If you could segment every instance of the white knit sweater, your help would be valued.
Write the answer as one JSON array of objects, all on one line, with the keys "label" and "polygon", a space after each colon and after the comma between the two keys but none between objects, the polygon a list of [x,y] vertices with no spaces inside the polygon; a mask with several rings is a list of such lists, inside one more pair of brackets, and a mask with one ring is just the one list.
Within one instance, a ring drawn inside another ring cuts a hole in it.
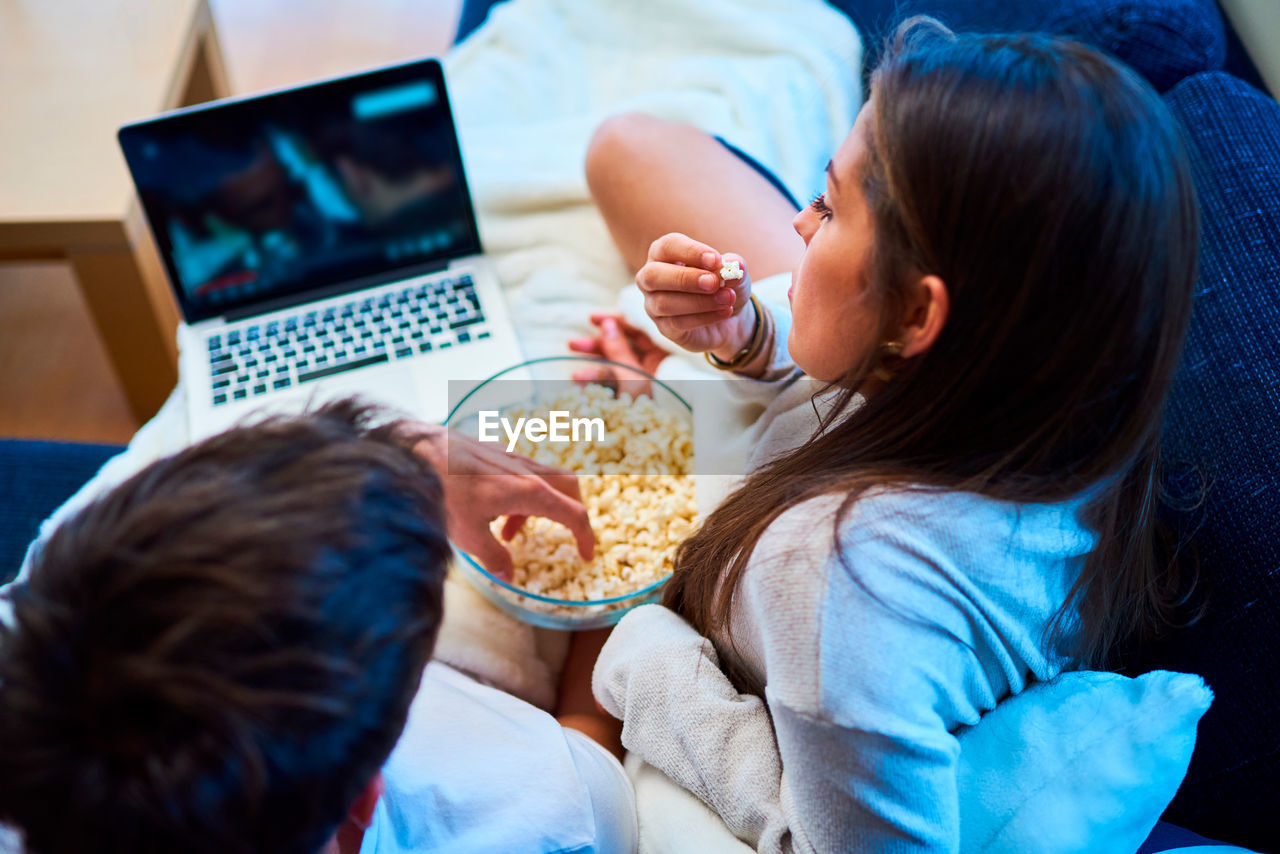
[{"label": "white knit sweater", "polygon": [[[877,490],[854,503],[836,542],[835,513],[843,496],[828,496],[793,507],[771,524],[752,554],[734,603],[731,636],[708,641],[672,612],[658,605],[640,608],[623,618],[597,662],[592,685],[601,704],[624,721],[623,744],[709,804],[737,836],[762,852],[853,851],[885,852],[958,851],[959,825],[955,770],[959,749],[954,733],[1033,680],[1050,680],[1064,664],[1045,650],[1044,633],[1096,539],[1078,521],[1081,499],[1052,505],[1014,505],[963,492]],[[773,397],[751,437],[756,461],[806,440],[816,425],[810,400],[814,387],[795,375],[782,347],[765,382],[742,381],[742,394]],[[765,684],[764,698],[739,693],[719,669],[723,654]]]}]

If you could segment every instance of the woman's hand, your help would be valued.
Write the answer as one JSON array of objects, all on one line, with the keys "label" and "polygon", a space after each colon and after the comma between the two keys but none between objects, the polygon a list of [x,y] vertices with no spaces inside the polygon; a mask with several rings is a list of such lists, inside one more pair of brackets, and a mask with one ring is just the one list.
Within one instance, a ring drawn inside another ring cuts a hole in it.
[{"label": "woman's hand", "polygon": [[476,558],[488,571],[505,580],[512,578],[513,564],[509,551],[494,537],[489,524],[499,516],[507,516],[501,536],[508,541],[519,531],[528,516],[545,517],[565,525],[574,534],[581,557],[589,561],[594,555],[595,539],[576,477],[569,472],[514,455],[436,425],[404,424],[397,431],[412,439],[413,451],[428,461],[440,476],[443,487],[449,537],[459,548]]},{"label": "woman's hand", "polygon": [[[749,302],[751,287],[745,263],[738,255],[720,253],[708,246],[679,233],[669,233],[651,243],[647,262],[636,275],[637,284],[645,294],[645,309],[665,337],[684,349],[694,352],[709,352],[727,362],[749,342],[756,322],[754,311],[744,311]],[[742,280],[723,282],[719,274],[722,263],[737,260],[745,273]]]},{"label": "woman's hand", "polygon": [[[656,374],[659,364],[670,354],[658,345],[643,331],[631,325],[620,314],[604,313],[592,313],[589,321],[600,330],[600,334],[592,338],[571,339],[568,348],[574,352],[602,357],[652,375]],[[618,378],[618,372],[607,365],[595,370],[574,372],[573,379],[580,382],[599,383],[615,388],[618,393],[629,393],[633,398],[651,394],[650,381],[632,374]]]}]

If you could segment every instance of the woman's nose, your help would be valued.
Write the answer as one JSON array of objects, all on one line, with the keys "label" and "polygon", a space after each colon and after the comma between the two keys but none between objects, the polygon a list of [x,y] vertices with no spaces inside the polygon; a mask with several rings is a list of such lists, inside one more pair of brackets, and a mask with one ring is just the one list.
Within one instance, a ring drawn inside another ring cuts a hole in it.
[{"label": "woman's nose", "polygon": [[812,218],[806,215],[810,213],[808,208],[804,208],[794,216],[792,223],[793,228],[801,237],[807,246],[814,232],[812,225],[809,221]]}]

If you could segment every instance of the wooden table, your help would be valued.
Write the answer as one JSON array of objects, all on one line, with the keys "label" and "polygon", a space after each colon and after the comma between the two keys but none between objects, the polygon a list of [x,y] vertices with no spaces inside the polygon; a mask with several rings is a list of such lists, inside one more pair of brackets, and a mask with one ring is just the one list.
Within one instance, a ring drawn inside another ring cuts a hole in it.
[{"label": "wooden table", "polygon": [[229,95],[230,89],[207,0],[0,0],[0,261],[69,260],[134,414],[143,421],[156,412],[177,380],[176,326],[180,317],[139,207],[114,133],[123,124],[173,108]]}]

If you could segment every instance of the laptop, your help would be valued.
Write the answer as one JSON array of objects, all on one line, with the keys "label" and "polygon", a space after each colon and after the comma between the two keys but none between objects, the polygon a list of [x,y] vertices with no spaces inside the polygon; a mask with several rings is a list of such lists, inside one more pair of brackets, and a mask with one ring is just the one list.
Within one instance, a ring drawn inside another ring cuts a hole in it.
[{"label": "laptop", "polygon": [[119,140],[185,322],[179,328],[180,370],[187,387],[188,418],[193,439],[219,432],[253,411],[290,412],[352,393],[432,422],[448,415],[448,379],[481,379],[523,361],[498,280],[482,252],[440,63],[429,59],[271,93],[188,108],[121,128]]}]

